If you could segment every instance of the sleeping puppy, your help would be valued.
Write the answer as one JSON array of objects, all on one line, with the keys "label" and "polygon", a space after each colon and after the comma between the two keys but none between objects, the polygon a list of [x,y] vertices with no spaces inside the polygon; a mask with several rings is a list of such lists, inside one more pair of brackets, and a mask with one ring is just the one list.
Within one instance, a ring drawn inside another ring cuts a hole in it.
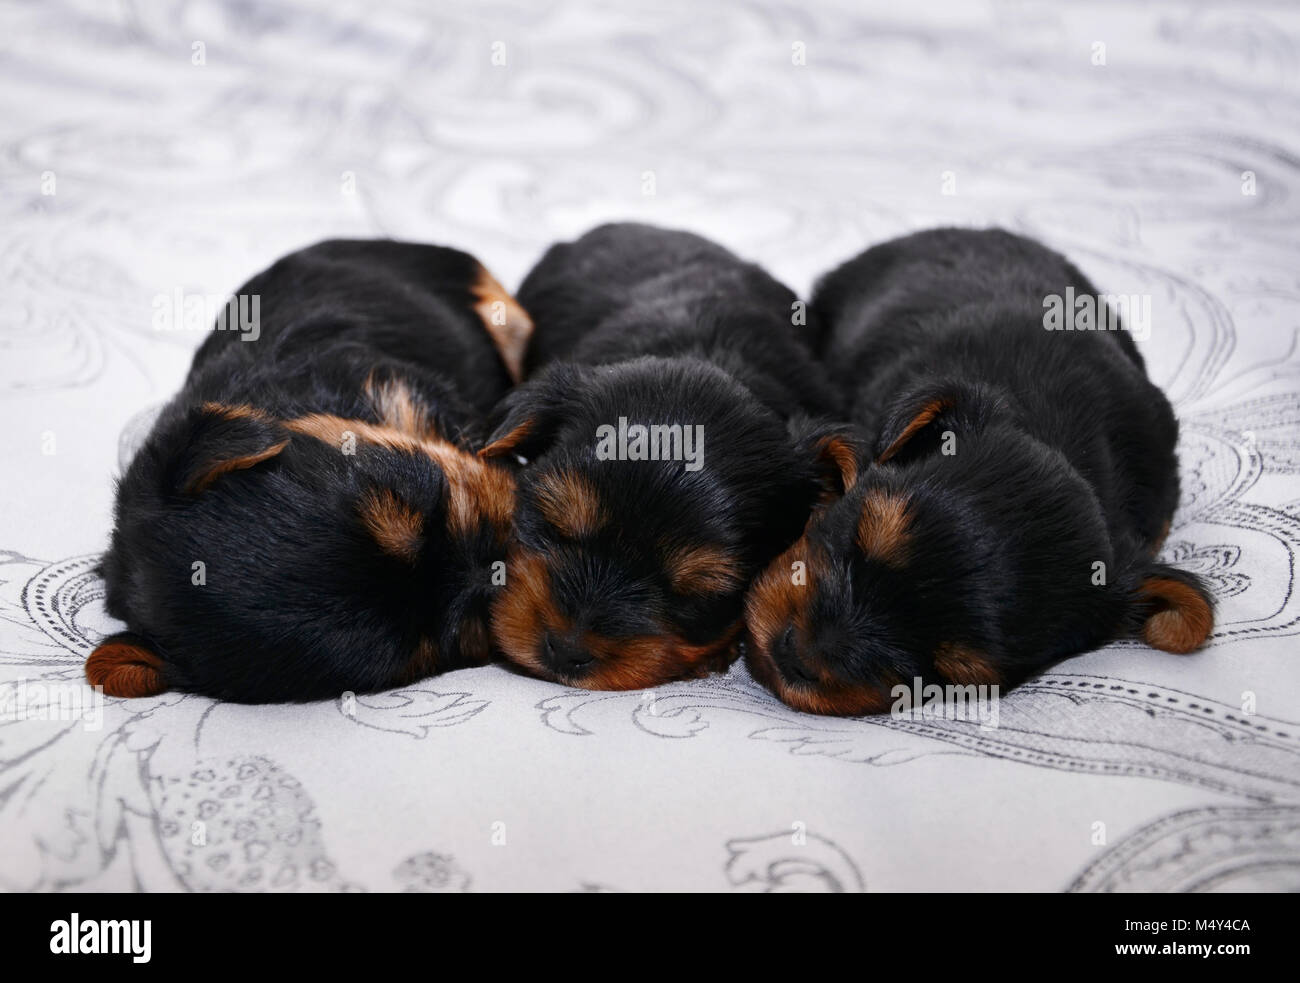
[{"label": "sleeping puppy", "polygon": [[753,575],[797,537],[818,494],[835,448],[807,420],[830,411],[826,383],[791,312],[800,306],[791,292],[754,265],[695,235],[634,224],[613,224],[551,248],[527,277],[518,296],[536,324],[527,364],[541,370],[504,400],[484,458],[522,457],[531,463],[521,472],[507,582],[493,602],[493,635],[507,659],[540,677],[587,689],[637,689],[706,673],[733,660],[745,590]]},{"label": "sleeping puppy", "polygon": [[1096,295],[1095,288],[1072,264],[1036,242],[1004,232],[943,229],[911,235],[870,249],[824,277],[812,303],[828,334],[823,358],[852,402],[850,416],[864,437],[867,461],[842,473],[847,494],[812,517],[802,538],[757,579],[747,602],[747,661],[753,675],[792,707],[810,712],[857,715],[889,709],[893,685],[913,683],[1011,686],[1058,660],[1134,634],[1166,652],[1189,652],[1205,641],[1213,625],[1211,598],[1197,577],[1155,561],[1178,500],[1177,423],[1167,399],[1146,377],[1143,360],[1126,330],[1046,330],[1044,312],[1053,297]]},{"label": "sleeping puppy", "polygon": [[[127,623],[128,631],[105,639],[87,660],[87,679],[113,696],[145,696],[176,688],[241,702],[308,700],[389,687],[438,672],[485,663],[490,654],[487,614],[493,562],[503,561],[513,501],[513,478],[475,455],[479,423],[511,384],[509,365],[519,366],[529,325],[525,314],[473,257],[453,249],[385,241],[327,241],[289,255],[245,284],[196,355],[185,385],[162,413],[119,484],[111,545],[102,562],[108,612]],[[257,313],[256,332],[238,319]]]}]

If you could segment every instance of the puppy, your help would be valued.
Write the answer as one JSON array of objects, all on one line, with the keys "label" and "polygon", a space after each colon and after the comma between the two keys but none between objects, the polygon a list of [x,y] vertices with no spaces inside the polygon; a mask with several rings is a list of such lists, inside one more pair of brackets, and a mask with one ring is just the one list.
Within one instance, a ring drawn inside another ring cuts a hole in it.
[{"label": "puppy", "polygon": [[[108,611],[130,629],[103,641],[87,660],[87,679],[113,696],[146,696],[175,687],[241,703],[306,700],[389,687],[442,671],[485,663],[490,653],[487,613],[493,563],[504,559],[513,499],[513,478],[475,455],[479,424],[511,384],[509,365],[520,366],[529,325],[525,314],[475,259],[455,249],[384,241],[327,241],[288,255],[243,286],[196,355],[184,388],[166,407],[118,485],[115,529],[102,565]],[[252,309],[260,315],[254,331],[233,329]]]},{"label": "puppy", "polygon": [[797,537],[821,488],[838,445],[808,421],[831,411],[827,385],[800,327],[796,297],[762,270],[696,235],[635,224],[613,224],[551,248],[526,278],[518,297],[537,325],[527,358],[536,374],[504,400],[483,458],[526,458],[530,463],[521,473],[506,584],[493,601],[493,635],[508,660],[543,678],[587,689],[635,689],[705,673],[734,659],[745,589],[756,572]]},{"label": "puppy", "polygon": [[1167,652],[1190,652],[1205,640],[1213,626],[1211,598],[1197,577],[1155,561],[1178,500],[1177,424],[1168,400],[1146,377],[1143,359],[1125,330],[1045,330],[1045,311],[1054,296],[1097,294],[1086,278],[1061,256],[1028,239],[998,231],[940,229],[885,242],[841,266],[820,281],[812,304],[826,331],[825,361],[848,398],[868,458],[843,472],[844,496],[814,515],[801,539],[757,579],[747,602],[747,663],[753,675],[793,708],[820,713],[853,715],[885,711],[896,684],[1014,685],[1054,661],[1132,634]]}]

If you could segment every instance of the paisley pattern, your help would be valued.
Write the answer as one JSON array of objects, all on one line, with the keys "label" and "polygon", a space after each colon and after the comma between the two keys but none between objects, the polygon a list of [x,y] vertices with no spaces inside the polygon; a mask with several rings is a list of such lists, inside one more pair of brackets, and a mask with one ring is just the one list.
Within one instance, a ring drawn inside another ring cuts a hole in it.
[{"label": "paisley pattern", "polygon": [[[810,9],[762,2],[716,9],[680,0],[589,7],[568,1],[435,9],[414,0],[250,3],[52,0],[0,9],[6,112],[0,116],[0,271],[8,292],[0,321],[5,507],[0,513],[0,886],[7,890],[340,891],[644,890],[799,891],[1001,888],[1090,891],[1297,890],[1300,865],[1300,594],[1295,579],[1300,530],[1299,158],[1291,145],[1300,110],[1294,91],[1300,12],[1278,4],[1202,2],[868,6],[837,0]],[[395,236],[464,246],[513,285],[548,243],[616,217],[694,228],[765,264],[797,289],[867,243],[935,224],[1004,225],[1067,251],[1105,291],[1150,296],[1153,326],[1139,346],[1181,417],[1182,499],[1164,558],[1205,575],[1220,606],[1211,646],[1185,658],[1123,642],[1061,665],[999,701],[995,721],[926,718],[837,720],[800,715],[777,703],[738,666],[723,676],[633,694],[568,691],[492,666],[320,704],[252,708],[175,693],[137,701],[97,700],[81,681],[84,656],[111,629],[95,567],[111,524],[112,484],[184,374],[201,332],[155,328],[154,297],[225,294],[285,251],[326,236]]]},{"label": "paisley pattern", "polygon": [[1300,810],[1289,806],[1260,809],[1210,807],[1175,813],[1150,824],[1090,865],[1070,887],[1073,892],[1234,892],[1253,890],[1294,893],[1300,889]]}]

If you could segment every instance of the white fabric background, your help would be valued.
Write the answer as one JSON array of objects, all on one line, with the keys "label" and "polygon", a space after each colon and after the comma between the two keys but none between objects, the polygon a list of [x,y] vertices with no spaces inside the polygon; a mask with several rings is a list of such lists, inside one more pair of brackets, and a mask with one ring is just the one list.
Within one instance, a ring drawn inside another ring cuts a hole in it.
[{"label": "white fabric background", "polygon": [[85,653],[110,628],[90,566],[106,542],[120,449],[182,380],[199,334],[151,330],[151,298],[175,290],[225,294],[284,252],[328,235],[388,235],[462,246],[514,285],[547,244],[607,219],[637,218],[710,234],[806,292],[814,276],[870,243],[927,225],[999,223],[1063,249],[1106,291],[1152,294],[1155,326],[1143,350],[1183,420],[1184,499],[1165,555],[1207,576],[1221,604],[1213,644],[1185,658],[1126,643],[1070,661],[1003,700],[998,730],[945,721],[834,720],[794,714],[756,687],[744,672],[641,694],[581,694],[490,667],[447,675],[357,704],[250,708],[174,694],[106,705],[100,728],[20,714],[0,722],[0,885],[8,889],[735,890],[1196,890],[1300,888],[1300,601],[1294,574],[1300,531],[1300,404],[1297,355],[1300,17],[1288,3],[765,4],[509,2],[436,11],[424,3],[45,1],[0,7],[0,269],[6,297],[0,311],[0,683],[78,683]]}]

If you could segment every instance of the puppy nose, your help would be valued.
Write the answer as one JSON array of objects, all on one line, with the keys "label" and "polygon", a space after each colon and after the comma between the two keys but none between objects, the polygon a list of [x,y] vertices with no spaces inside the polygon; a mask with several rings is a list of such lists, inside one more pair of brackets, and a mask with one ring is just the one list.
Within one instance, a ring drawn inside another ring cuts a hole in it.
[{"label": "puppy nose", "polygon": [[581,671],[594,661],[594,657],[582,649],[573,639],[547,631],[544,643],[544,656],[549,667],[560,674],[569,674]]},{"label": "puppy nose", "polygon": [[782,633],[776,637],[772,645],[772,655],[778,669],[785,678],[809,682],[817,682],[816,676],[809,672],[799,658],[797,633],[794,624],[788,624]]}]

